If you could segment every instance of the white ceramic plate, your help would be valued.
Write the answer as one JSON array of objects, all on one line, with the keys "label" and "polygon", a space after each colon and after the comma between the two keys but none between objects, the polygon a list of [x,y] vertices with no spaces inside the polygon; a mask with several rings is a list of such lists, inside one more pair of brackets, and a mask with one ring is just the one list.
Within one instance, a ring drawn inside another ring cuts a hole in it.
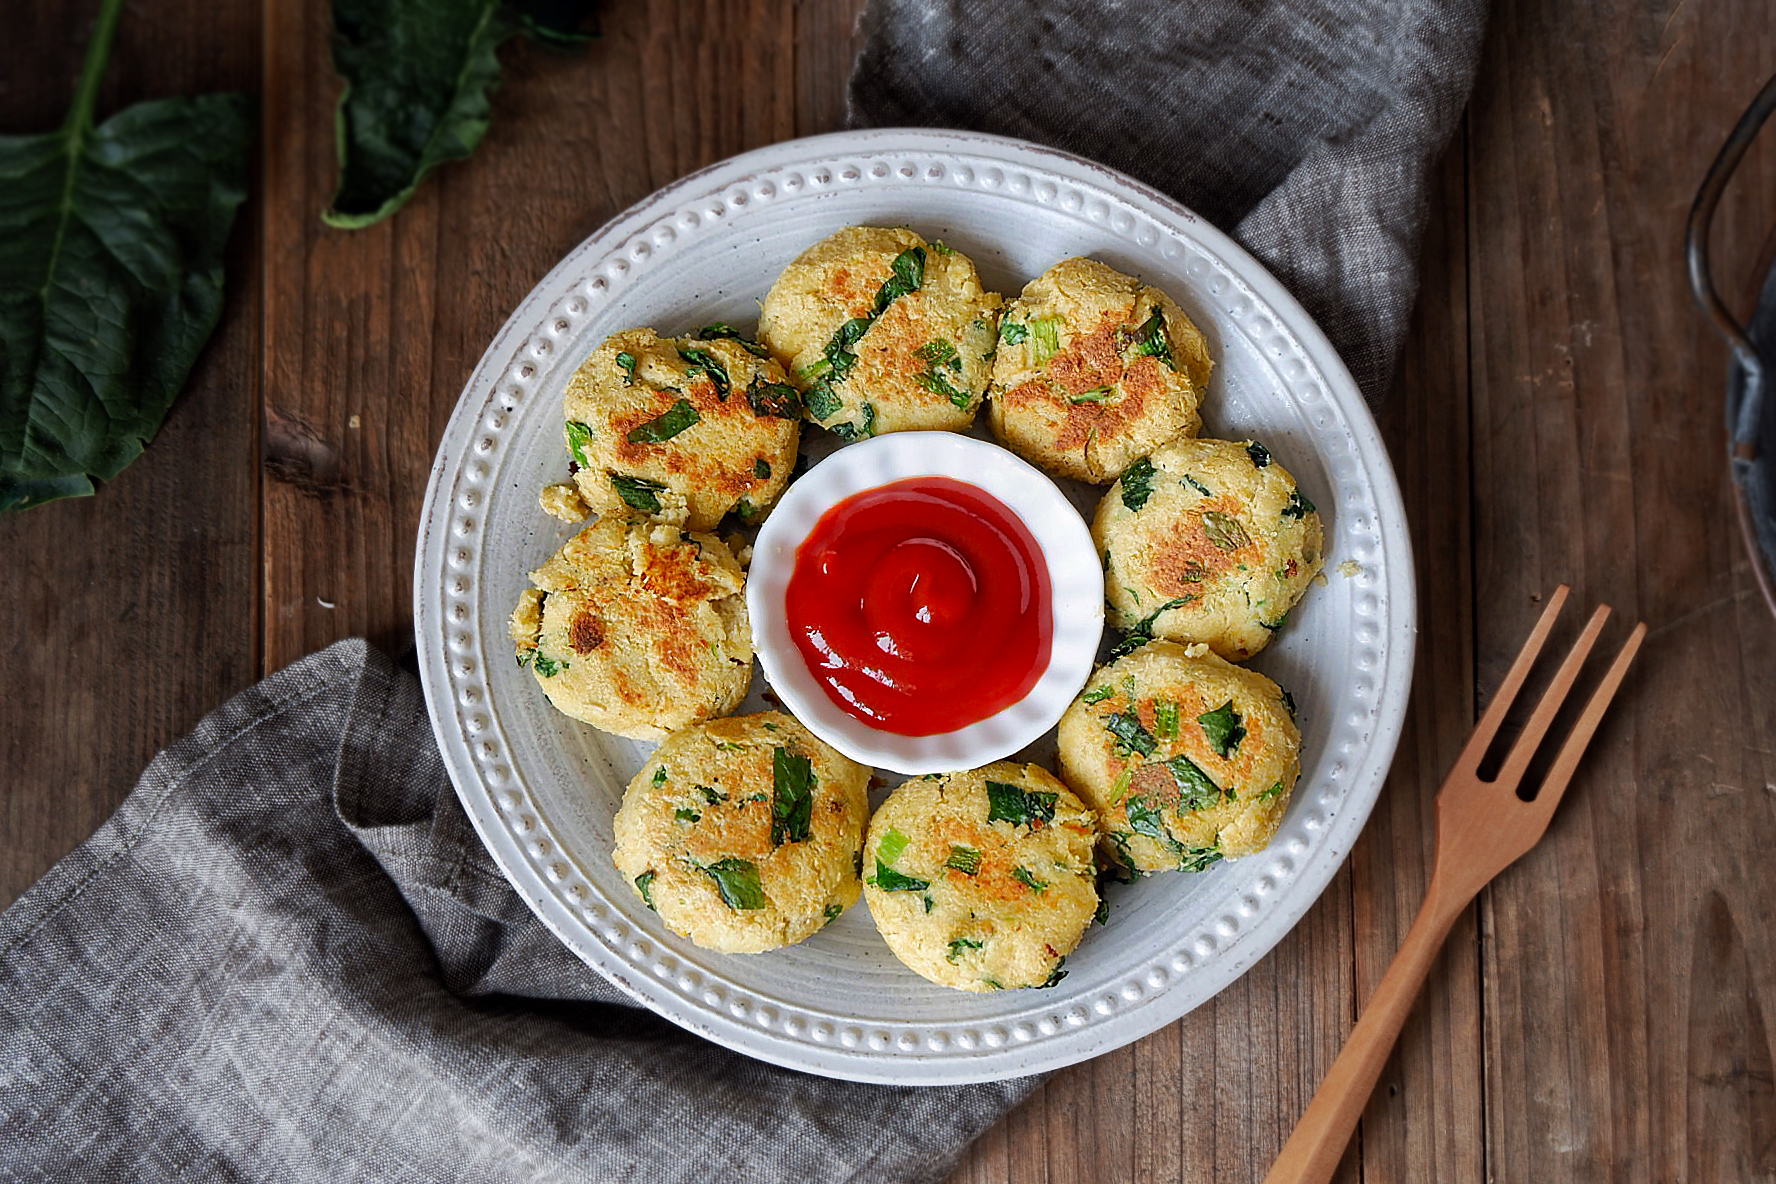
[{"label": "white ceramic plate", "polygon": [[[1311,906],[1350,849],[1379,792],[1404,716],[1415,644],[1414,580],[1403,508],[1381,439],[1347,372],[1309,317],[1253,259],[1191,212],[1125,177],[1080,159],[1000,137],[918,130],[881,130],[787,142],[718,164],[656,193],[577,246],[529,295],[492,342],[461,397],[434,464],[416,560],[415,607],[421,670],[436,733],[461,799],[486,844],[524,899],[571,950],[647,1006],[699,1034],[765,1060],[823,1075],[902,1084],[984,1081],[1057,1068],[1126,1044],[1171,1022],[1220,991],[1264,955]],[[1205,409],[1206,435],[1260,438],[1297,477],[1326,520],[1327,584],[1311,589],[1277,640],[1253,663],[1295,694],[1303,731],[1303,773],[1271,849],[1194,875],[1167,874],[1111,891],[1110,924],[1090,930],[1056,988],[973,995],[928,985],[893,959],[860,906],[803,945],[763,955],[724,957],[672,936],[611,867],[611,817],[647,746],[607,736],[555,712],[514,659],[505,621],[526,577],[572,530],[537,510],[537,489],[565,475],[560,395],[575,366],[610,332],[643,324],[673,335],[719,319],[746,330],[756,322],[757,303],[782,268],[811,243],[848,224],[905,225],[972,256],[988,286],[1009,295],[1057,260],[1087,254],[1167,289],[1206,333],[1218,363]]]}]

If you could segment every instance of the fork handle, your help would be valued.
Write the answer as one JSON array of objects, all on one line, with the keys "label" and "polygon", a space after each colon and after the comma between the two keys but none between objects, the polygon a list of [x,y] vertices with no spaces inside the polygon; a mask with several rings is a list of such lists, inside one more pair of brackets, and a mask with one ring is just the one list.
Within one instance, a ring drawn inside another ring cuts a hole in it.
[{"label": "fork handle", "polygon": [[1414,1002],[1452,926],[1475,893],[1452,898],[1433,877],[1431,888],[1410,930],[1339,1055],[1265,1179],[1265,1184],[1322,1184],[1332,1179]]}]

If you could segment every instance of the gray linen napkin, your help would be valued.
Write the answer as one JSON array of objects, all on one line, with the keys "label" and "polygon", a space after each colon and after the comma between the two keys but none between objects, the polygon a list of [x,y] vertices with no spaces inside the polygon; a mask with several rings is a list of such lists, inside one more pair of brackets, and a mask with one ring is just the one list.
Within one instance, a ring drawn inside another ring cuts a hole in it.
[{"label": "gray linen napkin", "polygon": [[855,126],[938,126],[1006,134],[1055,146],[1115,167],[1166,192],[1235,237],[1273,272],[1320,323],[1371,401],[1385,392],[1416,294],[1416,259],[1426,213],[1427,174],[1455,126],[1477,67],[1485,0],[873,0],[863,16],[866,40],[850,83],[850,122]]},{"label": "gray linen napkin", "polygon": [[552,938],[500,877],[458,805],[433,742],[416,680],[360,641],[337,643],[240,694],[155,760],[117,814],[0,917],[0,1180],[650,1181],[941,1181],[968,1142],[1029,1089],[1029,1081],[965,1087],[892,1088],[831,1081],[769,1066],[709,1044],[633,1006]]}]

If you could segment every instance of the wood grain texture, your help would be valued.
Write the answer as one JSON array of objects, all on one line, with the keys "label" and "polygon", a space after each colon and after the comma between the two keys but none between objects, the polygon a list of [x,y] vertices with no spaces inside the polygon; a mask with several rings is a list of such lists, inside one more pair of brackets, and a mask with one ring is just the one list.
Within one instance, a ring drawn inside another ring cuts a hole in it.
[{"label": "wood grain texture", "polygon": [[[225,260],[228,296],[220,325],[147,453],[91,498],[60,500],[0,520],[0,602],[9,606],[8,626],[0,643],[0,768],[0,902],[8,903],[105,820],[155,753],[256,676],[257,508],[255,421],[258,345],[256,202],[250,198],[238,215]],[[144,0],[126,8],[98,105],[99,120],[142,100],[222,90],[258,91],[258,13],[254,6],[227,6],[197,21],[187,0]],[[68,6],[18,6],[0,43],[0,134],[42,133],[60,126],[73,95],[97,3]]]}]

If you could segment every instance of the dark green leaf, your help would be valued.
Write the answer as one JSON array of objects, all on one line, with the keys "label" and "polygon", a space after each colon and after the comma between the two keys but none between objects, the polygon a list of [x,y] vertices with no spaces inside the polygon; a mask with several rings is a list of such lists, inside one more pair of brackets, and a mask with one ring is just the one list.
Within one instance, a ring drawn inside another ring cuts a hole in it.
[{"label": "dark green leaf", "polygon": [[1119,745],[1144,756],[1153,754],[1157,742],[1140,721],[1132,705],[1127,709],[1104,718],[1104,726],[1118,741]]},{"label": "dark green leaf", "polygon": [[637,359],[631,354],[626,351],[619,351],[616,356],[615,360],[617,364],[626,373],[626,385],[633,385],[636,380]]},{"label": "dark green leaf", "polygon": [[1160,310],[1155,309],[1149,319],[1136,330],[1135,336],[1137,344],[1135,357],[1152,356],[1162,361],[1169,369],[1176,370],[1163,315]]},{"label": "dark green leaf", "polygon": [[816,421],[825,421],[842,410],[843,406],[842,400],[832,391],[829,383],[824,381],[810,387],[804,394],[805,405]]},{"label": "dark green leaf", "polygon": [[553,660],[539,649],[534,652],[531,665],[536,672],[544,677],[554,677],[570,665],[566,660]]},{"label": "dark green leaf", "polygon": [[823,912],[823,926],[829,925],[843,913],[845,906],[837,903],[827,905]]},{"label": "dark green leaf", "polygon": [[742,496],[735,504],[734,511],[744,522],[750,522],[757,516],[758,512],[757,508],[749,498]]},{"label": "dark green leaf", "polygon": [[712,787],[704,785],[698,785],[694,787],[704,798],[708,804],[714,805],[727,801],[729,795]]},{"label": "dark green leaf", "polygon": [[773,780],[774,784],[772,841],[774,845],[804,841],[811,837],[811,816],[816,778],[812,770],[810,758],[776,746],[773,757]]},{"label": "dark green leaf", "polygon": [[1120,478],[1121,498],[1126,508],[1132,512],[1141,510],[1151,495],[1153,479],[1156,471],[1149,458],[1143,456],[1125,469]]},{"label": "dark green leaf", "polygon": [[1211,543],[1219,549],[1225,551],[1233,551],[1250,543],[1250,537],[1238,520],[1227,514],[1219,511],[1208,511],[1203,514],[1204,530]]},{"label": "dark green leaf", "polygon": [[661,766],[656,769],[652,779],[652,785],[657,788],[663,786],[668,778],[668,772],[665,766]]},{"label": "dark green leaf", "polygon": [[1094,705],[1114,696],[1116,692],[1111,686],[1100,686],[1086,691],[1082,697],[1083,702],[1088,705]]},{"label": "dark green leaf", "polygon": [[1013,878],[1035,892],[1039,893],[1043,891],[1049,886],[1048,882],[1041,880],[1021,865],[1013,868]]},{"label": "dark green leaf", "polygon": [[952,845],[944,867],[956,870],[970,876],[978,875],[981,861],[981,852],[971,847],[959,845]]},{"label": "dark green leaf", "polygon": [[955,346],[946,339],[937,338],[915,351],[916,356],[934,364],[942,364],[958,361],[958,355]]},{"label": "dark green leaf", "polygon": [[1153,800],[1142,797],[1132,797],[1126,803],[1126,813],[1132,831],[1159,841],[1170,847],[1176,847],[1175,841],[1164,825],[1162,810]]},{"label": "dark green leaf", "polygon": [[917,380],[926,390],[945,398],[960,410],[966,411],[971,404],[971,396],[953,385],[945,376],[934,369],[929,369],[917,376]]},{"label": "dark green leaf", "polygon": [[701,815],[698,811],[690,808],[680,808],[675,811],[675,821],[694,823],[700,821]]},{"label": "dark green leaf", "polygon": [[1181,478],[1182,483],[1188,486],[1204,497],[1210,497],[1214,496],[1210,489],[1195,477],[1189,474],[1184,474]]},{"label": "dark green leaf", "polygon": [[700,349],[688,349],[680,347],[677,351],[682,360],[692,364],[694,368],[690,373],[694,377],[699,370],[709,378],[714,386],[719,400],[725,401],[731,391],[731,383],[726,369],[708,351]]},{"label": "dark green leaf", "polygon": [[802,414],[802,400],[793,386],[783,383],[768,382],[760,375],[755,375],[745,390],[747,400],[756,417],[795,420],[800,419]]},{"label": "dark green leaf", "polygon": [[1064,956],[1057,961],[1049,976],[1035,989],[1046,989],[1056,987],[1069,973],[1063,968],[1066,960]]},{"label": "dark green leaf", "polygon": [[1284,783],[1279,780],[1270,787],[1259,794],[1254,800],[1261,801],[1269,800],[1282,796],[1285,791]]},{"label": "dark green leaf", "polygon": [[1026,325],[1005,320],[1001,322],[999,329],[999,338],[1007,344],[1021,344],[1028,339],[1029,331]]},{"label": "dark green leaf", "polygon": [[922,891],[930,887],[929,881],[908,876],[893,869],[878,858],[876,873],[868,882],[884,891]]},{"label": "dark green leaf", "polygon": [[872,317],[881,315],[894,300],[918,290],[922,285],[926,256],[923,248],[911,247],[901,252],[892,262],[890,278],[878,290],[872,310]]},{"label": "dark green leaf", "polygon": [[58,132],[0,138],[0,509],[17,509],[62,497],[92,494],[94,480],[110,480],[151,441],[220,317],[224,293],[223,249],[245,188],[252,120],[248,99],[232,94],[161,100],[130,106],[95,129],[93,109],[123,4],[108,0],[102,9],[70,113]]},{"label": "dark green leaf", "polygon": [[872,403],[864,403],[861,409],[861,422],[842,422],[826,425],[834,434],[847,441],[852,441],[869,437],[874,435],[875,408]]},{"label": "dark green leaf", "polygon": [[1222,797],[1222,790],[1204,771],[1186,756],[1179,755],[1161,763],[1171,773],[1180,790],[1179,813],[1200,811],[1218,804]]},{"label": "dark green leaf", "polygon": [[755,460],[754,469],[755,478],[762,480],[767,480],[771,477],[772,469],[768,462],[761,458]]},{"label": "dark green leaf", "polygon": [[1201,725],[1211,747],[1223,758],[1229,758],[1247,734],[1241,718],[1230,700],[1217,709],[1199,716],[1197,722]]},{"label": "dark green leaf", "polygon": [[381,220],[405,204],[422,180],[439,165],[469,156],[485,134],[491,118],[490,96],[501,80],[496,49],[521,27],[513,10],[499,0],[333,0],[334,66],[345,82],[336,118],[341,179],[331,207],[322,217],[332,226],[355,229]]},{"label": "dark green leaf", "polygon": [[1052,821],[1059,794],[1042,791],[1027,791],[1020,786],[988,779],[985,784],[989,800],[988,821],[1005,821],[1015,825],[1034,825]]},{"label": "dark green leaf", "polygon": [[666,489],[664,485],[644,479],[609,473],[609,479],[621,500],[631,508],[647,513],[661,513],[661,506],[657,495]]},{"label": "dark green leaf", "polygon": [[651,909],[655,909],[655,904],[652,895],[651,889],[656,876],[655,871],[649,870],[636,877],[634,882],[646,906]]},{"label": "dark green leaf", "polygon": [[1271,458],[1266,448],[1260,443],[1254,441],[1247,444],[1246,449],[1255,467],[1260,468],[1267,467],[1271,462]]},{"label": "dark green leaf", "polygon": [[708,865],[693,865],[714,879],[723,902],[733,911],[751,911],[767,908],[768,902],[762,890],[756,865],[744,859],[729,857]]},{"label": "dark green leaf", "polygon": [[949,942],[946,960],[952,964],[956,963],[963,952],[982,949],[984,945],[984,941],[965,938],[958,938]]},{"label": "dark green leaf", "polygon": [[1300,520],[1308,513],[1315,512],[1316,508],[1314,504],[1301,494],[1299,490],[1294,490],[1291,494],[1289,501],[1282,511],[1282,517]]},{"label": "dark green leaf", "polygon": [[589,425],[579,421],[568,420],[565,425],[565,432],[571,457],[582,467],[590,467],[591,463],[586,452],[592,441],[592,430]]},{"label": "dark green leaf", "polygon": [[667,411],[629,431],[626,437],[629,444],[662,443],[685,431],[700,420],[699,414],[687,399],[679,398]]},{"label": "dark green leaf", "polygon": [[724,323],[717,322],[700,328],[695,335],[697,339],[706,341],[715,340],[732,340],[754,356],[763,359],[768,359],[772,356],[767,348]]},{"label": "dark green leaf", "polygon": [[1183,872],[1199,872],[1204,870],[1223,859],[1223,854],[1218,847],[1187,849],[1181,855],[1177,870]]}]

